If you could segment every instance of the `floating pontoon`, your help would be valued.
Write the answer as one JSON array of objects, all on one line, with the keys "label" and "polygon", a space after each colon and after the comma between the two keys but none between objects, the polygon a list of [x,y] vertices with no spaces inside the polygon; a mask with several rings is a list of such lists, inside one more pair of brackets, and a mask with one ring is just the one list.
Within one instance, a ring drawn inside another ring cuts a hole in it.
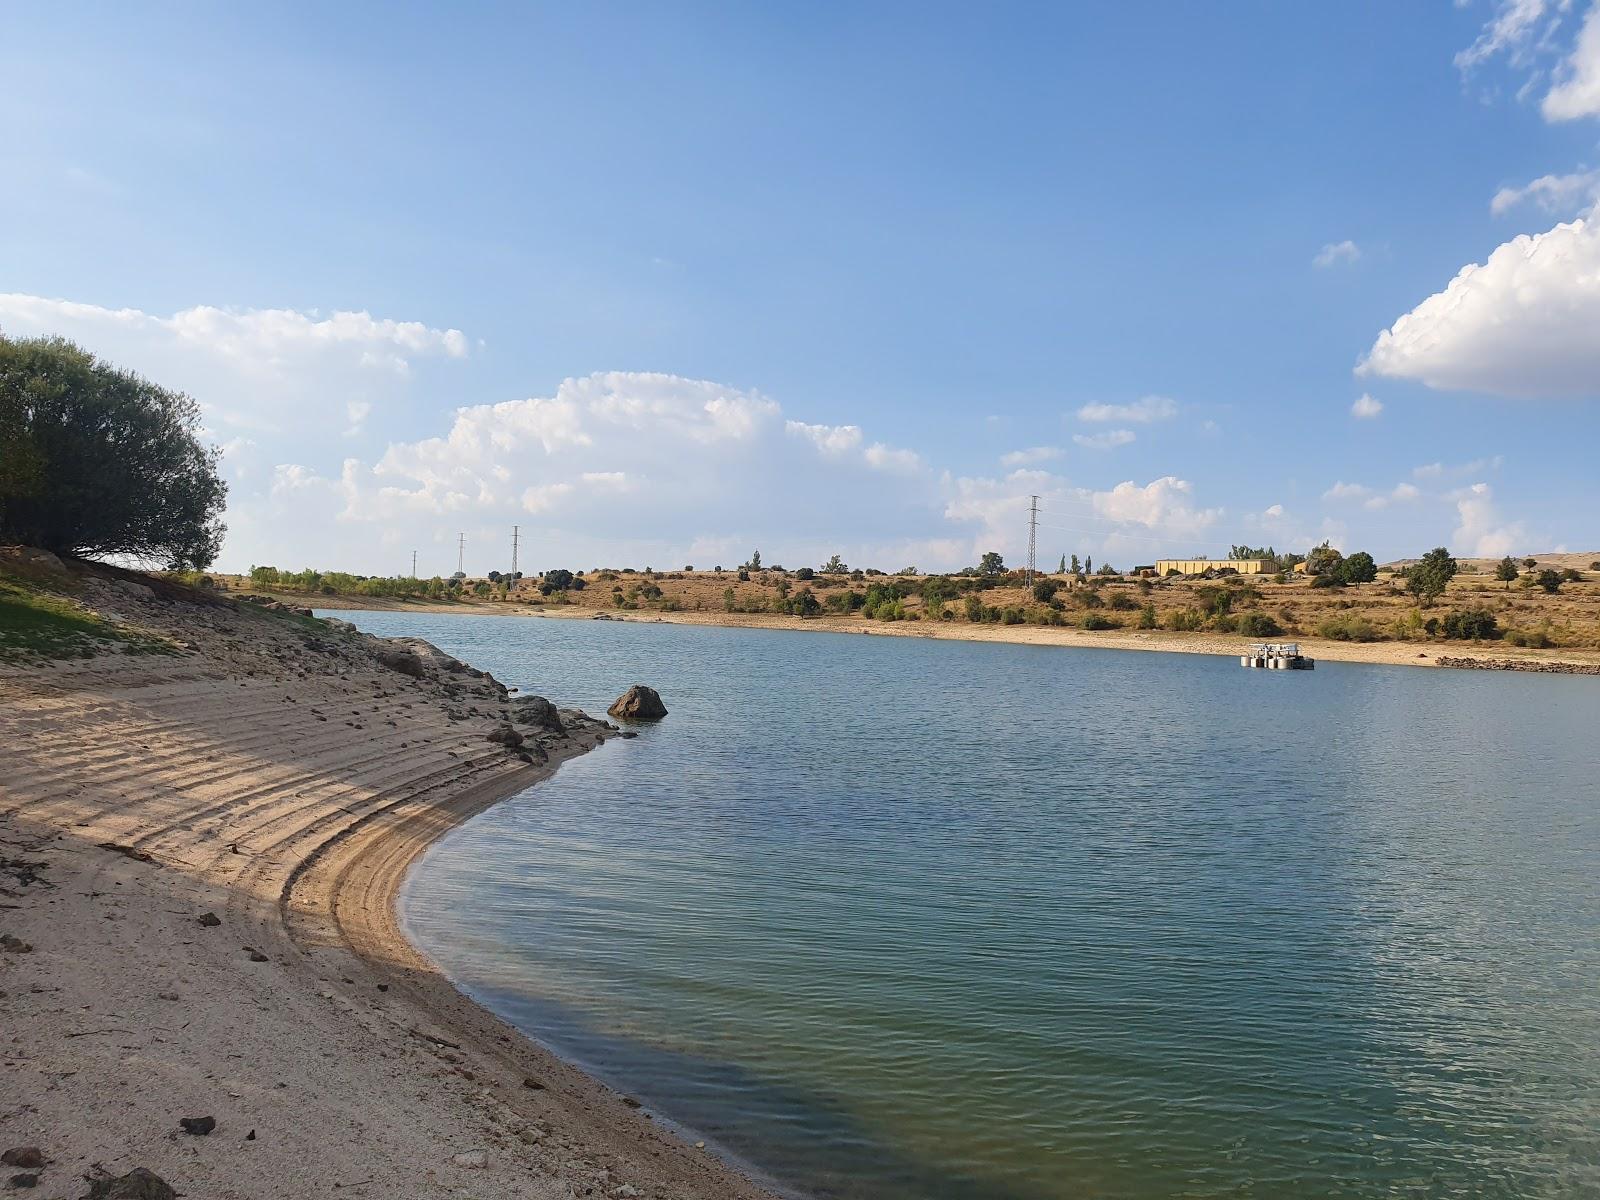
[{"label": "floating pontoon", "polygon": [[1288,670],[1310,670],[1315,668],[1314,660],[1301,654],[1298,642],[1258,643],[1251,646],[1248,653],[1241,657],[1241,666],[1248,668]]}]

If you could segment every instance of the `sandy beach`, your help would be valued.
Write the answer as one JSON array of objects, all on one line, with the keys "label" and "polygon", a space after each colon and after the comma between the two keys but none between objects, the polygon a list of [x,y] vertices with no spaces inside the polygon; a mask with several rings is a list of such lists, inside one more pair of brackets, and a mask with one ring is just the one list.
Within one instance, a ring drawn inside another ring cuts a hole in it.
[{"label": "sandy beach", "polygon": [[[708,1153],[657,1127],[647,1113],[532,1043],[456,991],[401,935],[393,899],[409,865],[441,832],[600,744],[611,730],[572,719],[565,735],[527,733],[534,763],[485,738],[506,709],[492,682],[431,661],[416,678],[375,660],[370,640],[285,614],[171,603],[95,583],[101,607],[186,645],[177,655],[120,655],[0,669],[0,1025],[6,1031],[0,1149],[38,1148],[44,1167],[6,1166],[3,1176],[33,1176],[39,1197],[80,1197],[88,1180],[148,1168],[185,1196],[758,1197],[766,1193]],[[183,1132],[183,1118],[213,1118],[209,1134]]]}]

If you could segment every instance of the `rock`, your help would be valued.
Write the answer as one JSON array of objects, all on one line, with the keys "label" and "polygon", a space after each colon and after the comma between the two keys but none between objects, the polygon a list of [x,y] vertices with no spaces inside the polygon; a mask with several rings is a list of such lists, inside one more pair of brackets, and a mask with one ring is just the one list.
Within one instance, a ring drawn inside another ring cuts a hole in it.
[{"label": "rock", "polygon": [[524,740],[523,735],[517,731],[509,724],[501,724],[485,736],[486,740],[514,749],[520,747]]},{"label": "rock", "polygon": [[45,1167],[46,1161],[43,1151],[38,1147],[28,1146],[10,1148],[0,1155],[0,1163],[10,1166],[33,1169]]},{"label": "rock", "polygon": [[657,720],[667,716],[667,711],[658,693],[653,689],[643,685],[633,685],[607,709],[609,715],[625,719],[638,720]]},{"label": "rock", "polygon": [[90,1181],[90,1189],[86,1200],[177,1200],[177,1192],[153,1172],[141,1167],[119,1177],[104,1176]]},{"label": "rock", "polygon": [[486,1150],[477,1149],[457,1154],[450,1159],[453,1165],[467,1169],[482,1169],[488,1166],[488,1154]]},{"label": "rock", "polygon": [[270,961],[269,957],[265,954],[251,947],[245,947],[249,954],[249,958],[251,962],[263,963]]},{"label": "rock", "polygon": [[19,1173],[10,1177],[7,1185],[14,1189],[28,1189],[37,1186],[40,1177],[35,1173]]},{"label": "rock", "polygon": [[545,1090],[546,1085],[542,1082],[532,1077],[526,1077],[523,1081],[523,1087],[532,1090]]},{"label": "rock", "polygon": [[33,949],[32,945],[10,934],[0,935],[0,948],[9,953],[17,954],[30,953]]},{"label": "rock", "polygon": [[210,1116],[180,1118],[179,1125],[183,1132],[195,1136],[208,1136],[216,1127],[216,1119]]},{"label": "rock", "polygon": [[541,728],[559,734],[565,733],[566,729],[559,712],[552,702],[542,696],[530,695],[518,697],[510,706],[512,720],[519,724]]},{"label": "rock", "polygon": [[199,916],[197,920],[200,925],[206,927],[216,927],[221,925],[221,919],[213,912],[207,911]]},{"label": "rock", "polygon": [[420,657],[411,650],[381,647],[374,651],[374,658],[382,665],[390,669],[414,678],[421,678],[424,674],[424,666]]},{"label": "rock", "polygon": [[108,582],[110,587],[130,597],[154,600],[155,592],[148,586],[124,579],[113,579]]}]

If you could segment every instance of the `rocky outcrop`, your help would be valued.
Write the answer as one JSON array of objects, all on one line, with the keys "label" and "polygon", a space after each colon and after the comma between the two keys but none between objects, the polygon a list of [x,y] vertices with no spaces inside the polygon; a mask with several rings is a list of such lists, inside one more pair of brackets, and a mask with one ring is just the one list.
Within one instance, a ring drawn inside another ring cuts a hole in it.
[{"label": "rocky outcrop", "polygon": [[511,719],[516,723],[560,734],[566,731],[564,723],[556,706],[543,696],[520,696],[510,703]]},{"label": "rocky outcrop", "polygon": [[1600,675],[1600,664],[1587,664],[1519,659],[1487,659],[1440,656],[1436,661],[1438,666],[1448,668],[1588,675]]},{"label": "rocky outcrop", "polygon": [[666,717],[667,711],[658,693],[652,688],[642,685],[633,685],[609,707],[608,714],[616,717],[633,720],[657,720]]},{"label": "rocky outcrop", "polygon": [[509,749],[515,749],[521,747],[524,741],[523,735],[516,730],[509,724],[500,724],[485,736],[488,741],[505,746]]},{"label": "rocky outcrop", "polygon": [[415,678],[422,678],[424,674],[423,662],[416,653],[406,648],[379,646],[374,652],[374,658],[382,665],[400,673]]}]

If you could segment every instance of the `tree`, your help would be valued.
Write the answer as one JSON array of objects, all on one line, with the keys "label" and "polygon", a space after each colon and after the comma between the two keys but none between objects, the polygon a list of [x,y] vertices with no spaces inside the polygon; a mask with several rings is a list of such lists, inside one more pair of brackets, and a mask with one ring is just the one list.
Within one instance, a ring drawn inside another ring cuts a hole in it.
[{"label": "tree", "polygon": [[1339,568],[1344,556],[1325,541],[1321,545],[1313,548],[1308,554],[1306,561],[1307,573],[1313,576],[1326,573],[1339,577]]},{"label": "tree", "polygon": [[813,616],[821,610],[821,604],[817,599],[810,588],[802,588],[795,595],[791,604],[791,609],[794,614],[803,618]]},{"label": "tree", "polygon": [[843,575],[848,573],[848,568],[836,552],[821,568],[823,573],[834,575]]},{"label": "tree", "polygon": [[754,550],[750,559],[746,565],[749,570],[759,570],[761,567],[761,556],[759,550]]},{"label": "tree", "polygon": [[1034,584],[1033,591],[1034,598],[1041,603],[1049,603],[1055,595],[1058,589],[1058,584],[1053,579],[1043,579]]},{"label": "tree", "polygon": [[990,551],[982,555],[979,566],[979,570],[982,575],[993,577],[1002,574],[1005,569],[1002,556],[997,552]]},{"label": "tree", "polygon": [[1357,551],[1346,557],[1336,569],[1336,574],[1344,584],[1372,583],[1377,577],[1377,566],[1372,556],[1364,551]]},{"label": "tree", "polygon": [[541,593],[548,596],[554,592],[567,590],[573,587],[576,578],[571,571],[564,569],[556,569],[545,572],[539,588]]},{"label": "tree", "polygon": [[1069,569],[1071,574],[1075,577],[1081,575],[1081,567],[1077,554],[1072,554],[1070,558],[1070,564]]},{"label": "tree", "polygon": [[178,569],[205,569],[221,549],[226,486],[216,473],[220,450],[200,443],[199,408],[195,400],[105,363],[62,338],[10,340],[0,336],[0,538],[61,553],[94,557],[117,555]]},{"label": "tree", "polygon": [[1065,555],[1063,555],[1058,566],[1057,574],[1065,575],[1067,572],[1067,560]]},{"label": "tree", "polygon": [[1559,571],[1547,568],[1538,573],[1535,579],[1536,584],[1547,593],[1552,594],[1559,592],[1563,580]]},{"label": "tree", "polygon": [[736,599],[736,594],[734,588],[730,586],[725,588],[722,597],[725,611],[732,613],[735,609]]},{"label": "tree", "polygon": [[810,580],[814,578],[815,572],[810,567],[802,567],[797,570],[795,574],[797,579],[804,581]]},{"label": "tree", "polygon": [[1084,560],[1083,572],[1085,576],[1092,575],[1093,571],[1092,556],[1086,556]]},{"label": "tree", "polygon": [[1447,548],[1437,547],[1423,556],[1407,573],[1407,589],[1425,605],[1429,605],[1441,596],[1457,572],[1458,564]]},{"label": "tree", "polygon": [[1501,559],[1496,568],[1495,578],[1505,584],[1508,591],[1509,584],[1519,578],[1519,571],[1516,561],[1508,555]]}]

